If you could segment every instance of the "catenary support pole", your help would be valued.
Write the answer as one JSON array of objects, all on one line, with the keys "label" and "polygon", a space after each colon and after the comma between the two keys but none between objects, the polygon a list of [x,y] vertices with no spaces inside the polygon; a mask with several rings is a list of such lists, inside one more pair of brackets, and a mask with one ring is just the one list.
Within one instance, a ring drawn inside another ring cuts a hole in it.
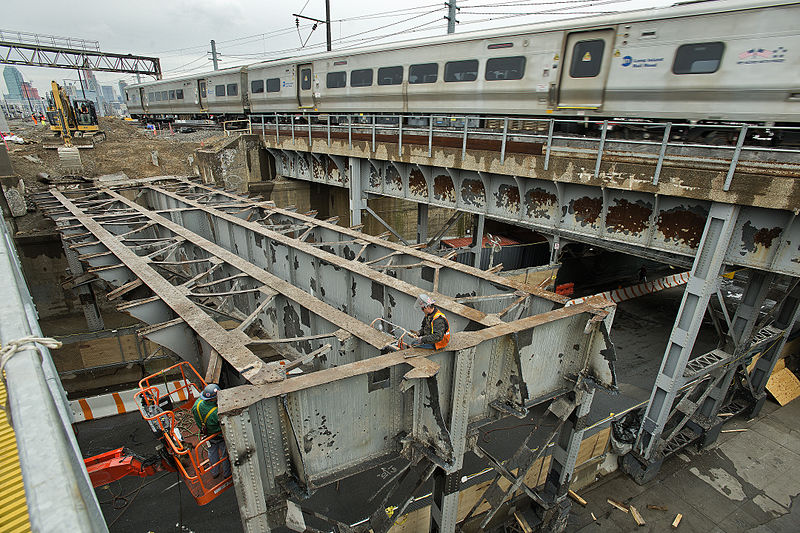
[{"label": "catenary support pole", "polygon": [[448,7],[448,15],[445,17],[448,21],[448,26],[447,33],[451,34],[455,32],[456,17],[456,13],[458,9],[456,5],[456,0],[449,0],[446,4]]},{"label": "catenary support pole", "polygon": [[213,68],[214,70],[218,70],[218,60],[215,40],[212,39],[210,42],[211,46],[211,52],[212,56]]}]

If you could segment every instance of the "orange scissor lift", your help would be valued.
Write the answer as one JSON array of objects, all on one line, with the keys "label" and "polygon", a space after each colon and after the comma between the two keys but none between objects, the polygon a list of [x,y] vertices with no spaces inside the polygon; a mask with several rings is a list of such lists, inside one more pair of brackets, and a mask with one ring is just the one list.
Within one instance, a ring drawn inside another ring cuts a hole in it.
[{"label": "orange scissor lift", "polygon": [[[177,471],[192,495],[200,506],[207,504],[233,485],[232,477],[212,477],[211,469],[216,466],[219,472],[224,472],[225,462],[229,460],[227,453],[215,464],[210,464],[207,451],[209,441],[220,434],[201,436],[190,410],[206,383],[190,363],[182,362],[142,379],[136,397],[140,413],[162,445],[159,456],[148,459],[139,458],[124,448],[120,448],[86,459],[85,463],[94,487],[99,487],[126,476],[146,477],[162,471]],[[173,376],[180,373],[179,386],[170,390],[167,375]],[[165,394],[158,387],[161,383],[165,386]]]}]

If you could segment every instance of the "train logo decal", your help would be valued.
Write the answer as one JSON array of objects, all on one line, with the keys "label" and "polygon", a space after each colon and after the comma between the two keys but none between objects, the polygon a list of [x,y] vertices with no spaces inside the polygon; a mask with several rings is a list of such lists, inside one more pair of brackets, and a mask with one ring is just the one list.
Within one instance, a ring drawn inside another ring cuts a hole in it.
[{"label": "train logo decal", "polygon": [[739,54],[737,64],[751,64],[774,63],[780,63],[785,61],[785,56],[788,50],[781,46],[773,50],[769,50],[762,48],[752,48]]},{"label": "train logo decal", "polygon": [[664,57],[650,58],[634,58],[631,56],[625,56],[622,58],[621,67],[644,68],[653,68],[664,62]]}]

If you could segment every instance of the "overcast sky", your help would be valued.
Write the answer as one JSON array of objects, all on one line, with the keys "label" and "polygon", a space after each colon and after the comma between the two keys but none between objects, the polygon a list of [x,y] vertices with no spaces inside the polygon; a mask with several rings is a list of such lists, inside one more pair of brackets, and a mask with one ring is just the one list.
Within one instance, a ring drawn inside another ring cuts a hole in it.
[{"label": "overcast sky", "polygon": [[[325,27],[321,24],[312,33],[311,22],[302,20],[298,33],[292,12],[325,19],[325,0],[285,0],[281,2],[257,0],[140,0],[125,3],[106,0],[83,0],[76,2],[38,0],[6,2],[0,10],[0,29],[53,35],[99,41],[102,51],[160,57],[164,77],[211,70],[209,41],[215,38],[222,67],[251,63],[265,58],[284,57],[325,50]],[[366,0],[331,0],[333,49],[384,43],[412,38],[446,34],[445,0],[405,0],[401,2],[378,2]],[[672,0],[542,0],[456,0],[459,7],[457,33],[489,28],[496,28],[574,16],[669,5]],[[32,81],[43,97],[52,80],[77,79],[76,71],[18,66],[26,81]],[[101,72],[95,75],[102,84],[116,85],[118,80],[135,81],[134,75]],[[0,88],[4,94],[9,93],[0,75]]]}]

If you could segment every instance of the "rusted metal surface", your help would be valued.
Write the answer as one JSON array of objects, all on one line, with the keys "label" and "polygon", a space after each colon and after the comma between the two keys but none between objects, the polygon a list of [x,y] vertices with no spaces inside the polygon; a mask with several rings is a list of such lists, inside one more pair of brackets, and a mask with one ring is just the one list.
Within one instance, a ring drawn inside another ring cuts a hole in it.
[{"label": "rusted metal surface", "polygon": [[606,226],[609,231],[613,231],[625,233],[639,234],[645,231],[649,224],[649,219],[652,213],[652,206],[640,201],[635,203],[629,201],[625,199],[618,199],[614,205],[609,207],[606,219]]},{"label": "rusted metal surface", "polygon": [[573,214],[580,224],[586,224],[593,225],[598,219],[602,211],[602,205],[603,203],[601,198],[593,198],[586,196],[573,200],[569,208],[569,212]]},{"label": "rusted metal surface", "polygon": [[455,190],[452,179],[447,174],[439,174],[434,177],[433,188],[435,199],[441,202],[446,202],[455,203]]},{"label": "rusted metal surface", "polygon": [[[574,241],[587,243],[679,266],[688,266],[695,255],[711,202],[742,205],[744,218],[759,219],[754,236],[749,228],[739,227],[726,257],[727,264],[776,272],[794,276],[800,275],[800,248],[795,244],[800,236],[800,219],[793,215],[800,192],[800,182],[791,178],[795,163],[771,161],[765,151],[762,161],[740,162],[729,188],[723,188],[724,176],[718,172],[730,168],[718,148],[707,146],[677,148],[659,167],[658,179],[654,181],[658,150],[650,158],[621,149],[605,150],[600,167],[595,173],[596,140],[569,138],[569,147],[553,146],[547,169],[537,156],[508,153],[505,158],[490,150],[474,150],[463,157],[459,148],[444,146],[430,152],[412,146],[401,152],[387,142],[322,145],[315,139],[313,150],[369,161],[352,180],[360,180],[359,191],[451,208],[489,217]],[[312,149],[308,144],[273,143],[268,135],[263,142],[288,154],[303,154]],[[382,177],[391,165],[401,175],[385,181]],[[512,193],[515,184],[523,206],[517,207]],[[293,176],[281,165],[276,165],[278,174]],[[481,195],[478,181],[486,188]]]},{"label": "rusted metal surface", "polygon": [[677,208],[666,211],[662,211],[658,216],[656,224],[658,229],[667,241],[671,240],[685,245],[693,249],[697,249],[706,221],[707,213],[700,213],[696,210],[692,210]]}]

